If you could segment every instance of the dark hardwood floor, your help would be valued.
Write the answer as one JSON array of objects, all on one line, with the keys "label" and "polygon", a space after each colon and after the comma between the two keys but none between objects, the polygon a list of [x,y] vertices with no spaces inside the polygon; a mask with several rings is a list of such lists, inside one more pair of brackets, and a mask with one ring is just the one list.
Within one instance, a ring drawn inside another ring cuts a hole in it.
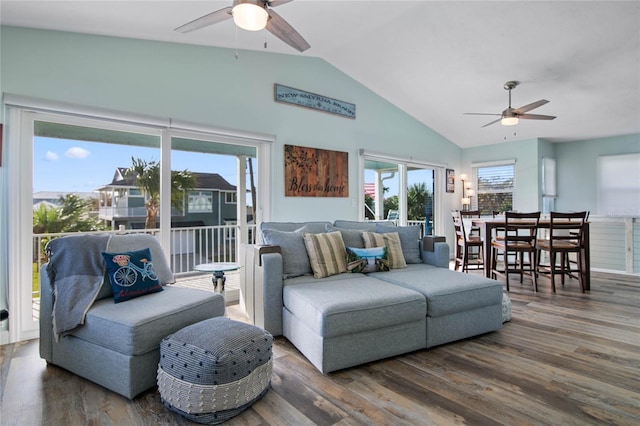
[{"label": "dark hardwood floor", "polygon": [[[438,347],[380,361],[323,376],[284,338],[276,338],[272,386],[268,393],[248,410],[226,423],[230,425],[301,425],[305,424],[334,425],[374,424],[379,425],[592,425],[599,424],[640,425],[640,278],[593,273],[591,292],[582,294],[576,281],[570,281],[554,295],[546,279],[541,279],[538,294],[532,292],[530,282],[512,284],[510,295],[513,306],[513,319],[499,331]],[[38,357],[38,341],[34,340],[0,347],[0,425],[185,425],[191,423],[165,409],[159,401],[157,390],[153,389],[130,401],[55,366],[48,366]],[[228,309],[229,316],[236,319],[244,318],[236,305]]]}]

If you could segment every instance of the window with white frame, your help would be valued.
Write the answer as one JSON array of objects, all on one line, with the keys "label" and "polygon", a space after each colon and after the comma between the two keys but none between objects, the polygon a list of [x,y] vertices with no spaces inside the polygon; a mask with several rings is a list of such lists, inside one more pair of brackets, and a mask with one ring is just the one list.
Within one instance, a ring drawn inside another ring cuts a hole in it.
[{"label": "window with white frame", "polygon": [[382,153],[369,152],[360,150],[360,173],[362,180],[362,191],[360,209],[361,220],[388,220],[398,224],[421,225],[424,235],[434,235],[444,232],[444,223],[441,219],[443,214],[442,210],[441,195],[438,189],[437,179],[441,179],[444,174],[444,166],[419,161],[412,158],[403,158]]},{"label": "window with white frame", "polygon": [[473,169],[476,191],[476,198],[473,202],[474,208],[480,210],[481,215],[491,215],[494,211],[505,212],[513,209],[514,182],[515,176],[515,161],[510,161],[474,165]]},{"label": "window with white frame", "polygon": [[193,191],[189,193],[188,200],[188,212],[193,213],[213,213],[213,193],[210,191]]},{"label": "window with white frame", "polygon": [[228,204],[237,204],[237,196],[236,192],[226,192],[225,195],[225,203]]},{"label": "window with white frame", "polygon": [[640,216],[640,153],[633,154],[602,156],[598,158],[598,214],[610,216]]},{"label": "window with white frame", "polygon": [[542,213],[547,214],[554,210],[555,204],[555,199],[557,195],[556,174],[556,160],[551,158],[542,158],[542,193],[543,209]]}]

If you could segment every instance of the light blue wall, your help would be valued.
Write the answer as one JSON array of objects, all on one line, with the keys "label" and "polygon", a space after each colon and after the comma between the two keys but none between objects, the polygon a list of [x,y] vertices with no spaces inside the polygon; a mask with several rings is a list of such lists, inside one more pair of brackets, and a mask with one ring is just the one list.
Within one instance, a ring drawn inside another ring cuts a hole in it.
[{"label": "light blue wall", "polygon": [[[573,210],[577,211],[587,210],[594,214],[600,214],[597,210],[597,165],[598,157],[606,155],[615,155],[635,153],[640,153],[640,134],[594,139],[574,142],[554,144],[557,160],[558,197],[556,201],[556,209],[563,211]],[[624,179],[624,175],[619,178]]]},{"label": "light blue wall", "polygon": [[521,141],[500,143],[492,145],[470,148],[463,150],[462,157],[462,172],[471,177],[474,163],[478,163],[505,160],[515,160],[515,180],[514,209],[523,212],[536,211],[540,209],[539,166],[538,139],[531,139]]},{"label": "light blue wall", "polygon": [[[6,93],[161,117],[167,117],[215,126],[275,135],[276,139],[272,154],[271,220],[326,220],[338,217],[357,220],[358,204],[358,152],[360,148],[426,161],[446,164],[451,168],[458,168],[461,154],[459,147],[420,123],[323,60],[317,58],[249,51],[241,51],[236,61],[233,50],[218,48],[8,27],[1,28],[1,91]],[[349,152],[349,198],[284,197],[283,144],[291,144]],[[354,120],[273,102],[273,86],[275,82],[357,104],[357,118]],[[454,202],[454,197],[447,197],[446,202]]]}]

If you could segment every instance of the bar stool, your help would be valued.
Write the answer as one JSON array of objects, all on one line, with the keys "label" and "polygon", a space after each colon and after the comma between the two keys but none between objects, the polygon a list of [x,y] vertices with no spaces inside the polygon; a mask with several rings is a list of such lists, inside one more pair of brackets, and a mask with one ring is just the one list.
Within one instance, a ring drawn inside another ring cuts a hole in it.
[{"label": "bar stool", "polygon": [[[460,214],[462,219],[470,219],[479,218],[481,217],[480,210],[469,210],[465,211],[459,211]],[[469,228],[468,234],[472,236],[480,236],[480,228],[476,226],[471,225]]]},{"label": "bar stool", "polygon": [[[484,268],[483,255],[483,239],[479,236],[468,235],[465,229],[465,226],[460,211],[452,211],[452,217],[454,224],[456,243],[454,269],[457,271],[461,266],[461,271],[468,273],[469,269],[482,269]],[[471,248],[477,248],[476,257],[473,258],[469,256]]]},{"label": "bar stool", "polygon": [[[540,212],[527,213],[505,212],[505,232],[503,240],[494,239],[491,243],[492,251],[491,255],[493,268],[491,274],[494,279],[499,275],[504,277],[506,281],[506,288],[509,292],[509,274],[517,272],[520,276],[520,283],[523,283],[523,276],[525,272],[531,276],[534,284],[534,290],[537,291],[537,276],[536,272],[537,258],[536,240],[540,216]],[[497,266],[497,257],[500,252],[503,256],[503,260],[504,269],[500,270]],[[529,255],[529,261],[525,262],[524,254]],[[510,263],[510,254],[513,255],[514,263]]]},{"label": "bar stool", "polygon": [[[545,251],[549,253],[549,265],[542,265],[539,260],[537,267],[538,273],[545,274],[549,274],[553,292],[556,292],[555,279],[555,275],[561,274],[561,283],[564,287],[565,279],[565,275],[570,275],[574,272],[577,272],[581,291],[585,292],[585,267],[583,230],[587,215],[587,211],[581,212],[569,213],[551,212],[550,217],[550,226],[549,239],[538,240],[537,247],[539,251]],[[567,261],[570,253],[576,253],[577,261],[575,262],[576,268],[572,269],[572,262]],[[557,254],[560,254],[560,262],[557,261]]]}]

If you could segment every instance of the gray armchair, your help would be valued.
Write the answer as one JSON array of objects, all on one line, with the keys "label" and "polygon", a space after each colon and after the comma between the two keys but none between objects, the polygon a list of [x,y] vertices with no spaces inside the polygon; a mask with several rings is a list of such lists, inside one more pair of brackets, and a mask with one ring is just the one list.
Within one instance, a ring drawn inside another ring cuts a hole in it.
[{"label": "gray armchair", "polygon": [[[83,324],[60,336],[55,332],[52,317],[57,294],[49,278],[46,264],[40,271],[41,307],[40,316],[40,356],[50,364],[59,366],[130,399],[156,385],[156,375],[159,358],[159,344],[162,339],[188,325],[210,318],[225,315],[225,305],[223,295],[216,293],[172,286],[174,279],[160,245],[154,237],[146,234],[114,235],[108,241],[106,251],[129,251],[150,248],[154,265],[164,290],[118,303],[114,302],[109,280],[106,276],[98,294],[86,314]],[[75,243],[82,245],[85,234],[63,238],[76,238]]]}]

